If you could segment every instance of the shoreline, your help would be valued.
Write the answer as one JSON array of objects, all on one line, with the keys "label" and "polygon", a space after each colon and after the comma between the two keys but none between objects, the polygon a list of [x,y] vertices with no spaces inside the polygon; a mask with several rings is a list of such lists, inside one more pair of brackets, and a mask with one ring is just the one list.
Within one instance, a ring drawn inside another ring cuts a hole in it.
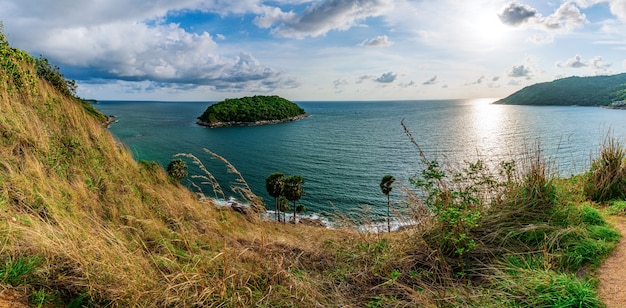
[{"label": "shoreline", "polygon": [[199,120],[195,123],[199,125],[210,128],[224,127],[239,126],[256,126],[272,124],[276,124],[295,121],[300,120],[309,116],[307,113],[296,116],[282,119],[274,120],[266,120],[251,122],[244,122],[236,121],[222,122],[212,123],[201,120]]},{"label": "shoreline", "polygon": [[619,110],[626,110],[626,106],[614,106],[608,105],[610,106],[600,106],[600,108],[608,109]]}]

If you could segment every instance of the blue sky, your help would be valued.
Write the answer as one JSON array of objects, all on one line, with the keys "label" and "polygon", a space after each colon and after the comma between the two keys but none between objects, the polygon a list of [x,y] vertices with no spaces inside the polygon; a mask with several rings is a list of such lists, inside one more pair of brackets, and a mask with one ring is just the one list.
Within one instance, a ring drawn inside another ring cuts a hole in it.
[{"label": "blue sky", "polygon": [[295,101],[320,100],[384,100],[504,97],[528,85],[563,77],[616,74],[626,71],[626,0],[523,1],[399,0],[134,0],[82,0],[3,0],[0,4],[0,19],[10,43],[35,55],[42,54],[61,67],[66,77],[77,80],[79,97],[100,99],[217,101],[225,98],[252,95],[276,94]]}]

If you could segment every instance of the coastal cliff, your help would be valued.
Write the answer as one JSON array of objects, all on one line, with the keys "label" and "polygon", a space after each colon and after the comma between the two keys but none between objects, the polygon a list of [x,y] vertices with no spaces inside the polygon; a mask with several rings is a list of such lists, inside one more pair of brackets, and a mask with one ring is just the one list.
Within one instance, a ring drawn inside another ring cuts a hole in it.
[{"label": "coastal cliff", "polygon": [[297,116],[274,120],[262,120],[251,122],[230,121],[226,122],[217,122],[213,123],[209,122],[199,119],[197,122],[198,125],[214,128],[218,127],[241,126],[255,126],[262,125],[275,124],[294,121],[300,120],[307,117],[309,115],[307,114]]}]

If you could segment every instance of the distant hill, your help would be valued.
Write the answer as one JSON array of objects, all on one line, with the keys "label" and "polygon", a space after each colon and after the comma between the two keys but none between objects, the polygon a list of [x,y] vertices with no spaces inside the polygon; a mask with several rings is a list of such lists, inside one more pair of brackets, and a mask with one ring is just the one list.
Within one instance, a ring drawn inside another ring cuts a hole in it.
[{"label": "distant hill", "polygon": [[550,82],[535,84],[524,88],[503,99],[496,102],[498,104],[537,105],[570,105],[593,106],[606,106],[615,101],[621,101],[626,100],[626,73],[616,75],[588,77],[571,77],[560,79]]},{"label": "distant hill", "polygon": [[206,110],[199,118],[198,124],[210,127],[259,125],[276,123],[297,120],[307,116],[304,110],[293,102],[278,96],[255,96],[232,99],[228,99],[210,106]]}]

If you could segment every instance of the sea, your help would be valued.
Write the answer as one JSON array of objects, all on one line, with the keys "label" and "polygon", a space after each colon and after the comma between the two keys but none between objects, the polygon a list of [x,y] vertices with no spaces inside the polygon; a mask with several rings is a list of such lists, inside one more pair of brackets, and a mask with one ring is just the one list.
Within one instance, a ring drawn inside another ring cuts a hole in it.
[{"label": "sea", "polygon": [[[538,150],[555,175],[566,177],[584,172],[608,135],[626,141],[626,111],[593,107],[571,106],[524,106],[491,104],[497,99],[461,99],[455,100],[297,102],[310,116],[298,121],[263,126],[206,128],[196,124],[197,119],[212,102],[99,101],[94,107],[117,120],[108,129],[129,148],[136,160],[155,161],[165,168],[179,153],[192,154],[199,159],[224,190],[226,198],[242,199],[229,188],[237,181],[238,176],[230,172],[224,163],[208,154],[205,149],[222,156],[238,170],[254,193],[263,198],[271,210],[274,201],[265,190],[265,180],[272,172],[282,172],[286,175],[301,175],[304,179],[305,196],[298,202],[307,208],[305,215],[332,224],[333,218],[348,215],[366,216],[369,221],[383,225],[386,218],[387,199],[378,186],[383,176],[389,174],[396,178],[390,196],[392,203],[398,206],[406,199],[406,191],[415,191],[409,179],[418,177],[423,167],[420,151],[430,160],[436,160],[448,166],[459,166],[480,159],[495,167],[500,161],[519,160]],[[189,178],[181,182],[196,192],[199,186],[205,196],[225,201],[200,179]],[[204,175],[191,161],[185,158],[191,175]],[[399,227],[401,219],[396,219],[394,226]]]}]

